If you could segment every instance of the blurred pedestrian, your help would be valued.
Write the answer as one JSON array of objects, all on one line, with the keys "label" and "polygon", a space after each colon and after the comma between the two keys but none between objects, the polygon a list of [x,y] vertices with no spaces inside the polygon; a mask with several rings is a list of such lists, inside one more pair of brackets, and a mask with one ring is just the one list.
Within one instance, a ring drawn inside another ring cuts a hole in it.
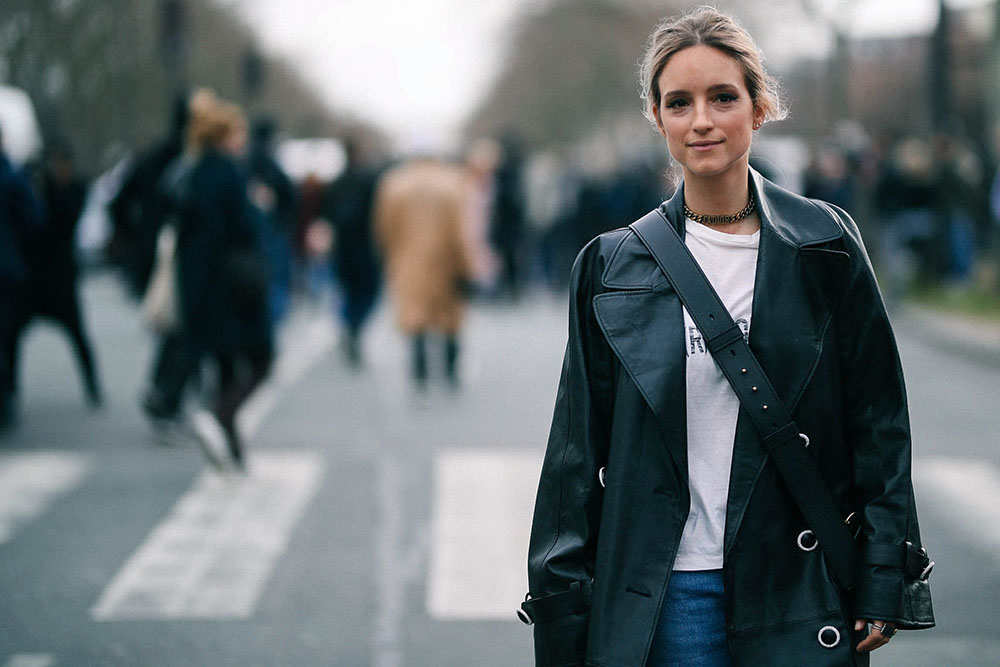
[{"label": "blurred pedestrian", "polygon": [[873,194],[875,208],[881,218],[883,233],[881,246],[884,256],[880,264],[884,269],[888,295],[891,299],[903,294],[912,286],[935,283],[941,277],[940,253],[934,242],[938,235],[934,206],[935,202],[934,167],[931,149],[923,139],[913,137],[896,142],[882,166]]},{"label": "blurred pedestrian", "polygon": [[247,182],[239,170],[235,157],[246,145],[246,125],[240,109],[217,99],[207,91],[201,91],[192,98],[188,143],[183,161],[171,167],[170,207],[177,229],[176,267],[180,310],[180,327],[172,335],[176,349],[155,388],[155,412],[177,416],[187,381],[205,358],[216,363],[217,385],[211,411],[195,411],[192,416],[194,428],[212,463],[223,464],[222,446],[236,465],[243,466],[243,445],[234,420],[238,409],[268,374],[274,352],[267,301],[268,269],[261,241],[261,234],[247,196]]},{"label": "blurred pedestrian", "polygon": [[418,387],[425,387],[429,374],[427,352],[428,336],[439,333],[444,339],[445,376],[453,387],[458,383],[459,332],[463,321],[466,288],[471,276],[465,228],[469,209],[467,180],[462,169],[432,158],[420,158],[395,168],[383,176],[377,191],[375,215],[376,237],[385,259],[389,286],[395,303],[397,323],[412,341],[412,376]]},{"label": "blurred pedestrian", "polygon": [[951,285],[968,284],[971,280],[974,266],[976,251],[977,220],[983,207],[982,200],[986,197],[983,184],[985,178],[977,156],[959,137],[943,134],[936,138],[934,148],[934,182],[936,191],[934,205],[937,222],[936,227],[937,233],[933,244],[940,275]]},{"label": "blurred pedestrian", "polygon": [[86,399],[92,407],[97,407],[103,402],[93,349],[86,331],[78,286],[79,271],[76,254],[76,231],[86,196],[87,186],[76,170],[71,150],[68,145],[55,141],[47,150],[42,181],[43,202],[46,221],[43,232],[28,244],[28,259],[29,279],[26,309],[15,339],[12,366],[15,382],[18,371],[18,340],[23,336],[34,316],[49,319],[60,325],[69,336],[83,378]]},{"label": "blurred pedestrian", "polygon": [[15,416],[15,392],[14,360],[17,332],[26,315],[28,304],[28,287],[29,277],[28,248],[42,232],[44,223],[42,208],[25,175],[12,164],[3,148],[2,128],[0,128],[0,428],[9,425]]},{"label": "blurred pedestrian", "polygon": [[269,292],[269,304],[272,321],[276,324],[283,320],[290,306],[293,271],[293,247],[298,204],[295,187],[274,155],[275,122],[269,118],[261,118],[256,121],[252,133],[252,140],[247,161],[247,176],[250,201],[254,204],[261,219],[264,244],[271,272]]},{"label": "blurred pedestrian", "polygon": [[[314,171],[310,171],[302,181],[299,188],[299,197],[300,203],[296,225],[295,244],[297,264],[297,290],[305,293],[308,299],[313,302],[320,300],[330,281],[329,252],[332,246],[332,232],[328,222],[321,219],[326,185]],[[319,235],[324,237],[318,247],[315,238],[320,229]]]},{"label": "blurred pedestrian", "polygon": [[488,295],[494,294],[497,288],[500,261],[489,241],[490,226],[494,213],[496,197],[496,176],[495,172],[501,156],[501,148],[497,142],[487,138],[472,142],[465,155],[465,166],[469,188],[467,217],[464,232],[470,260],[471,281],[476,291]]},{"label": "blurred pedestrian", "polygon": [[580,253],[573,271],[568,345],[538,492],[529,550],[529,592],[522,609],[535,623],[536,662],[540,665],[867,665],[868,652],[887,643],[898,629],[934,626],[926,577],[930,564],[920,546],[910,478],[910,441],[904,384],[892,333],[857,227],[843,210],[787,192],[748,166],[753,131],[784,115],[775,87],[749,34],[730,17],[704,6],[661,23],[651,35],[641,69],[645,109],[684,176],[672,198],[631,226],[600,235]]},{"label": "blurred pedestrian", "polygon": [[110,204],[109,211],[112,221],[112,235],[105,252],[109,262],[121,269],[132,294],[138,297],[145,293],[156,255],[156,241],[163,220],[165,204],[161,189],[163,175],[168,166],[180,155],[184,146],[184,137],[188,116],[188,95],[177,95],[173,103],[169,128],[165,137],[137,157],[124,178],[121,188]]},{"label": "blurred pedestrian", "polygon": [[494,181],[495,185],[490,232],[490,240],[500,260],[499,289],[502,296],[515,300],[520,297],[523,268],[522,256],[524,252],[526,208],[523,160],[523,153],[520,140],[514,136],[506,136],[501,142],[500,161],[496,168]]},{"label": "blurred pedestrian", "polygon": [[373,208],[378,171],[366,162],[358,140],[349,140],[344,144],[347,158],[345,169],[328,187],[323,199],[322,216],[332,227],[334,242],[331,255],[333,273],[338,281],[341,292],[340,317],[344,332],[342,344],[345,356],[349,364],[356,367],[362,363],[361,332],[373,309],[378,292],[380,270],[373,239]]}]

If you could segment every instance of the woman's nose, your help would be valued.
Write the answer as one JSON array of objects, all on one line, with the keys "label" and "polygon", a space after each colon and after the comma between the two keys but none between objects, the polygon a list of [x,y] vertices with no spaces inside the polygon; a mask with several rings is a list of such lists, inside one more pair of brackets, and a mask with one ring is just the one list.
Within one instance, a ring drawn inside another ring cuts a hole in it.
[{"label": "woman's nose", "polygon": [[710,111],[707,104],[703,102],[696,102],[694,105],[694,113],[692,122],[693,130],[702,132],[709,130],[713,125]]}]

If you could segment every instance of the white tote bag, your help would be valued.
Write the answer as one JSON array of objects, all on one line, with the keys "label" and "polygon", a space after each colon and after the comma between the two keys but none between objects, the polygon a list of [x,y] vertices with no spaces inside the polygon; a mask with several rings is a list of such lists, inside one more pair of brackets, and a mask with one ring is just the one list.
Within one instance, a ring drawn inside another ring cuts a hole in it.
[{"label": "white tote bag", "polygon": [[151,278],[141,304],[141,311],[145,320],[152,330],[160,334],[165,334],[177,329],[180,323],[176,261],[177,232],[174,224],[164,224],[157,237],[156,256]]}]

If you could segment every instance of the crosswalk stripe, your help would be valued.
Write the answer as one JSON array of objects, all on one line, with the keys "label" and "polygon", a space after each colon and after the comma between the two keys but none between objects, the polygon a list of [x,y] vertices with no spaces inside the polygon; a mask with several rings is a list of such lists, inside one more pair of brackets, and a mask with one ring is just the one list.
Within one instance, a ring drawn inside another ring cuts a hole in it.
[{"label": "crosswalk stripe", "polygon": [[53,667],[56,663],[55,655],[49,654],[17,654],[12,656],[4,663],[4,667]]},{"label": "crosswalk stripe", "polygon": [[9,541],[17,529],[43,513],[55,499],[69,491],[80,483],[88,469],[88,461],[86,456],[68,452],[47,451],[0,453],[0,544]]},{"label": "crosswalk stripe", "polygon": [[447,450],[435,459],[434,477],[432,538],[426,602],[428,613],[441,620],[489,619],[515,620],[514,612],[526,589],[526,557],[535,495],[542,458],[542,452],[520,451]]},{"label": "crosswalk stripe", "polygon": [[285,549],[292,530],[319,485],[324,466],[319,454],[304,452],[260,452],[251,459],[247,476],[221,475],[206,470],[114,577],[90,612],[96,620],[204,618],[248,618],[254,611],[258,598],[276,562]]},{"label": "crosswalk stripe", "polygon": [[912,472],[921,510],[929,506],[932,512],[939,507],[947,512],[950,525],[962,531],[963,538],[982,548],[1000,563],[1000,523],[994,509],[1000,505],[1000,468],[986,461],[965,458],[925,457],[913,461]]}]

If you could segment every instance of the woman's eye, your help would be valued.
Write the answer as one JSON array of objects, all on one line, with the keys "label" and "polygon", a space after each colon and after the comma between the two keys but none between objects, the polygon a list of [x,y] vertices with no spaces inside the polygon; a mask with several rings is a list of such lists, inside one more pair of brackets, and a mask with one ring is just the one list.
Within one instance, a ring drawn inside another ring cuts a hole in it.
[{"label": "woman's eye", "polygon": [[680,98],[675,98],[667,102],[666,107],[670,109],[676,109],[681,108],[687,105],[687,100]]},{"label": "woman's eye", "polygon": [[737,96],[731,93],[720,93],[716,98],[716,100],[722,103],[731,103],[737,101]]}]

